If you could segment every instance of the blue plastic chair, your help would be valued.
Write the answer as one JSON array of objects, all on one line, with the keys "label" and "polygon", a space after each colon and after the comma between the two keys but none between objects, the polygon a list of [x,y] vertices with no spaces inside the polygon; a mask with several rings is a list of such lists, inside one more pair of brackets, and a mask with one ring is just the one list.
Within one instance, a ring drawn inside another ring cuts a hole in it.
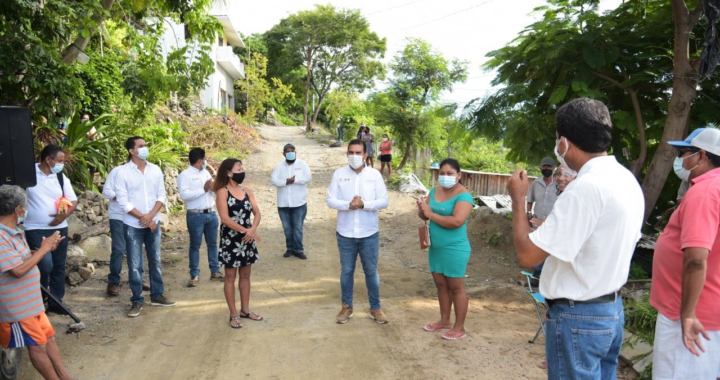
[{"label": "blue plastic chair", "polygon": [[[532,274],[526,271],[522,271],[521,274],[525,276],[527,280],[527,284],[528,288],[525,292],[532,297],[537,316],[540,326],[538,330],[533,339],[528,341],[528,343],[533,344],[542,332],[543,336],[545,333],[545,320],[544,316],[549,308],[545,299],[538,291],[533,290],[531,283],[531,279],[540,280]],[[544,312],[541,312],[540,304],[544,310]]]}]

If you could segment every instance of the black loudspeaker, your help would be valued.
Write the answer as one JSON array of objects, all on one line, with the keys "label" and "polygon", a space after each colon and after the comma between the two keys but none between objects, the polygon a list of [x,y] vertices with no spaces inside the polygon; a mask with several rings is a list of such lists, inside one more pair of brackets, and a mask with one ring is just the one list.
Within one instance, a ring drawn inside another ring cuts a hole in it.
[{"label": "black loudspeaker", "polygon": [[25,108],[6,106],[0,106],[0,185],[16,185],[26,188],[36,186],[35,162],[34,157],[32,127],[29,109]]}]

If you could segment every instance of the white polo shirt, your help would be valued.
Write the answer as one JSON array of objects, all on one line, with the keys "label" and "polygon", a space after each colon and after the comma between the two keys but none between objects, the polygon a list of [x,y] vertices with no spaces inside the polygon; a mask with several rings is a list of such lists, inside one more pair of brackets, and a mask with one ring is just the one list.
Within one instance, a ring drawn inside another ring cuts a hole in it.
[{"label": "white polo shirt", "polygon": [[636,244],[641,236],[645,202],[640,186],[631,172],[617,162],[614,156],[604,156],[591,159],[580,170],[577,177],[558,198],[551,213],[543,224],[534,232],[530,234],[531,241],[550,255],[545,262],[540,282],[540,293],[548,299],[564,298],[581,301],[592,299],[619,290],[628,278],[630,263]]},{"label": "white polo shirt", "polygon": [[[143,214],[149,213],[154,207],[157,201],[165,204],[166,200],[166,191],[165,191],[163,174],[158,166],[148,162],[145,168],[144,173],[139,170],[136,164],[131,161],[120,167],[115,181],[115,190],[117,199],[123,212],[123,220],[125,225],[139,229],[146,228],[139,225],[139,220],[128,213],[135,209]],[[159,222],[159,213],[152,219],[156,222]]]},{"label": "white polo shirt", "polygon": [[190,166],[178,176],[178,181],[179,193],[188,210],[204,210],[208,209],[212,210],[215,205],[215,200],[212,191],[206,192],[204,188],[206,182],[212,179],[211,173],[204,169],[199,170],[194,167]]},{"label": "white polo shirt", "polygon": [[[311,180],[311,173],[309,167],[304,161],[297,159],[293,164],[289,164],[285,161],[280,162],[275,168],[272,173],[271,180],[272,184],[277,187],[277,199],[278,207],[299,207],[306,204],[308,195],[307,185]],[[294,176],[296,181],[291,185],[286,185],[286,180]]]},{"label": "white polo shirt", "polygon": [[109,200],[108,207],[109,219],[123,221],[124,219],[124,213],[121,207],[116,198],[117,197],[115,189],[117,175],[119,171],[124,165],[121,165],[112,169],[107,178],[103,187],[103,197]]},{"label": "white polo shirt", "polygon": [[[362,238],[371,236],[379,231],[378,220],[378,210],[387,208],[389,201],[384,181],[379,171],[365,166],[358,176],[348,165],[335,171],[327,194],[326,202],[329,207],[338,210],[337,223],[337,232],[342,236],[350,238]],[[364,209],[350,210],[350,203],[355,195],[360,195],[364,203]]]},{"label": "white polo shirt", "polygon": [[49,215],[57,214],[56,201],[63,196],[63,188],[66,198],[72,201],[77,201],[77,197],[72,187],[69,179],[64,174],[60,173],[64,178],[64,185],[62,190],[56,174],[52,173],[45,175],[40,169],[38,163],[35,166],[37,185],[27,189],[27,198],[28,214],[24,222],[24,230],[59,229],[69,227],[66,220],[56,226],[49,226],[49,223],[55,218]]}]

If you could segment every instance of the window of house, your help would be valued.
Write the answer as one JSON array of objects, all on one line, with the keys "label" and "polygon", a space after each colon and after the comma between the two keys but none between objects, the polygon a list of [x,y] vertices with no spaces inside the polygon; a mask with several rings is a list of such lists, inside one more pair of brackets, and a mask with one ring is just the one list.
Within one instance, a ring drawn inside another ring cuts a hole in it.
[{"label": "window of house", "polygon": [[186,40],[187,40],[191,39],[191,35],[190,33],[188,24],[184,24],[184,36]]}]

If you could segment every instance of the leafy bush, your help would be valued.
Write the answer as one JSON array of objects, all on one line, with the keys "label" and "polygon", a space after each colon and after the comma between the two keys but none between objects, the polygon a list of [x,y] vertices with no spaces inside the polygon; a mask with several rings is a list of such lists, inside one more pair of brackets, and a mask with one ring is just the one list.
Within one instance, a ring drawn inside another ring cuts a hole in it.
[{"label": "leafy bush", "polygon": [[[65,149],[67,173],[73,184],[84,189],[97,190],[93,182],[95,173],[106,176],[113,166],[113,147],[109,144],[108,135],[111,124],[108,123],[114,116],[105,114],[94,120],[82,123],[80,121],[80,112],[76,111],[67,127],[65,139],[63,145]],[[87,135],[94,127],[96,131],[92,138]]]},{"label": "leafy bush", "polygon": [[630,269],[629,278],[635,280],[646,279],[650,278],[647,272],[642,268],[642,266],[637,263],[633,262],[631,265]]},{"label": "leafy bush", "polygon": [[625,328],[651,345],[654,343],[655,330],[655,326],[658,314],[658,311],[649,304],[649,294],[645,294],[637,301],[630,301],[625,304]]},{"label": "leafy bush", "polygon": [[135,135],[143,137],[147,143],[150,153],[148,161],[153,163],[163,168],[170,167],[180,169],[185,165],[183,159],[187,156],[188,150],[188,144],[185,140],[189,135],[183,130],[178,122],[172,123],[162,123],[139,127],[134,130]]}]

